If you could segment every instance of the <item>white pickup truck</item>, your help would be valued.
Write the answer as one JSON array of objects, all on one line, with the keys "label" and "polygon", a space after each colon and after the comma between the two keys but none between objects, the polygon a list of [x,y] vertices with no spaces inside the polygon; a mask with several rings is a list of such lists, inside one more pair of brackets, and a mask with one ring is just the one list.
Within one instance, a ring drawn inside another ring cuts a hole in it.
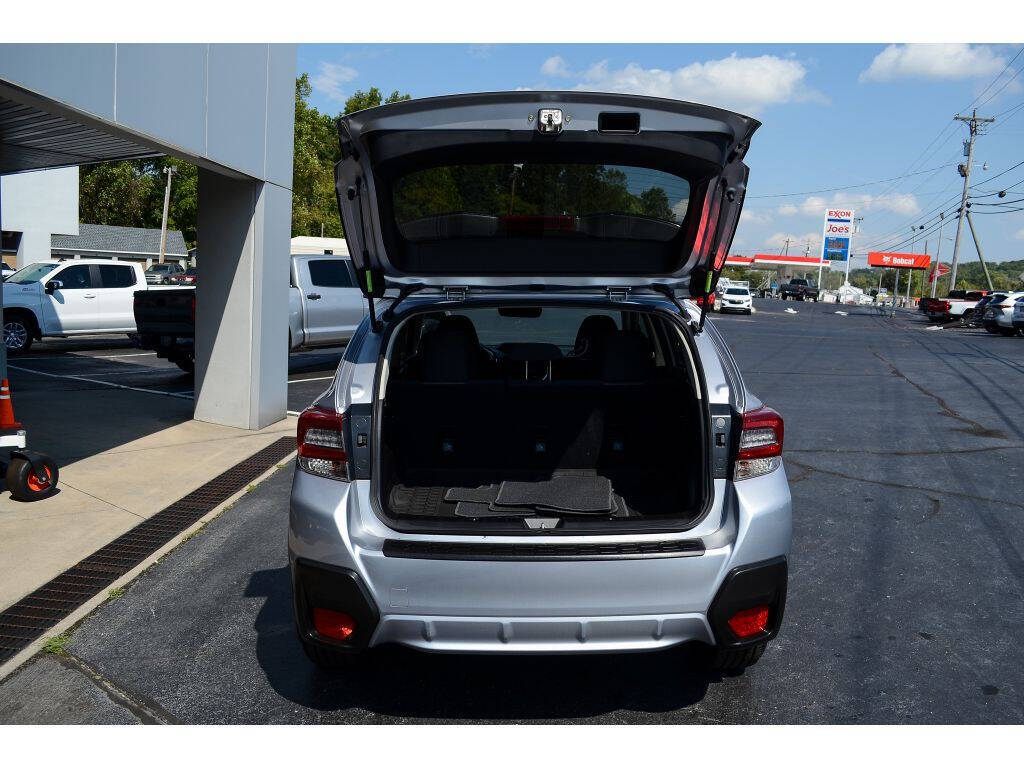
[{"label": "white pickup truck", "polygon": [[147,289],[142,265],[94,258],[33,263],[17,271],[3,283],[3,337],[8,351],[14,353],[27,351],[35,339],[102,333],[132,333],[136,330],[133,309],[134,291]]}]

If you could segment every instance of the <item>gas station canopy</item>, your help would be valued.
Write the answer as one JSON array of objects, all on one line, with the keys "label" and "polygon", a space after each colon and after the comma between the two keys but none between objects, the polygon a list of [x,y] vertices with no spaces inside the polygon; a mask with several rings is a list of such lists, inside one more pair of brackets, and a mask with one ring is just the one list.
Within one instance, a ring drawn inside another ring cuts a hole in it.
[{"label": "gas station canopy", "polygon": [[772,254],[757,254],[751,257],[737,256],[729,256],[726,261],[726,266],[735,266],[755,268],[773,268],[787,266],[810,268],[816,268],[823,265],[827,267],[832,263],[819,257]]}]

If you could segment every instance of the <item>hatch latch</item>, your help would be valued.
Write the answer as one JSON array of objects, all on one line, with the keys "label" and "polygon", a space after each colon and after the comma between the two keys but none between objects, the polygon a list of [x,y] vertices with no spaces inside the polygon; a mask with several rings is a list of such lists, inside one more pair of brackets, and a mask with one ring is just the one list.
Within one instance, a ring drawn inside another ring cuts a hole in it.
[{"label": "hatch latch", "polygon": [[445,286],[444,291],[445,299],[449,301],[465,301],[469,289],[465,286]]},{"label": "hatch latch", "polygon": [[608,300],[614,302],[622,302],[628,299],[631,288],[627,286],[608,286],[606,289]]}]

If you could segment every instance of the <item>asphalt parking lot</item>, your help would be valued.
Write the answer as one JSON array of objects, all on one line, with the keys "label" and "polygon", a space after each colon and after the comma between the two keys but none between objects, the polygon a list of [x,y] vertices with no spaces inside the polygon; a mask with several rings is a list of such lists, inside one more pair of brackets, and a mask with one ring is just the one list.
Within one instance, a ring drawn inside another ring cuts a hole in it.
[{"label": "asphalt parking lot", "polygon": [[[886,318],[873,308],[759,301],[754,316],[714,317],[740,363],[749,387],[786,418],[786,464],[792,487],[795,531],[785,623],[760,662],[740,676],[722,678],[695,671],[692,648],[644,655],[506,658],[428,655],[395,649],[371,655],[358,670],[326,675],[305,660],[292,630],[285,541],[291,468],[282,469],[157,564],[76,628],[63,655],[42,654],[0,685],[1,722],[377,723],[381,722],[796,723],[1020,723],[1024,717],[1024,671],[1019,660],[1024,638],[1024,460],[1024,339],[989,335],[982,330],[929,330],[925,318],[908,313]],[[290,400],[296,409],[335,364],[291,369]],[[73,353],[89,377],[115,380],[113,364],[93,350]],[[187,389],[180,376],[144,370],[115,377],[118,383],[146,380],[152,386]],[[55,373],[68,363],[30,359],[42,345],[14,364]],[[139,358],[121,358],[117,365],[151,367]]]},{"label": "asphalt parking lot", "polygon": [[[123,387],[180,399],[194,399],[193,379],[172,363],[158,358],[155,353],[136,348],[124,334],[113,336],[93,336],[37,342],[26,354],[12,357],[8,360],[9,376],[13,392],[68,389],[112,389]],[[300,412],[326,389],[344,351],[343,347],[294,352],[289,355],[288,372],[288,411]],[[160,409],[160,400],[154,400],[154,409]]]}]

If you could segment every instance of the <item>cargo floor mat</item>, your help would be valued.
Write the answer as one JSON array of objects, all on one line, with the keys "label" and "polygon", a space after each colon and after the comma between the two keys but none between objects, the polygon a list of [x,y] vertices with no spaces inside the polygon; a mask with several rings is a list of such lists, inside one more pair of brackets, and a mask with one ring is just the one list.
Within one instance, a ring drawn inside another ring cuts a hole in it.
[{"label": "cargo floor mat", "polygon": [[495,502],[503,506],[526,506],[550,510],[583,513],[599,513],[608,514],[613,510],[611,481],[603,476],[584,476],[564,475],[537,482],[507,481],[502,483]]}]

